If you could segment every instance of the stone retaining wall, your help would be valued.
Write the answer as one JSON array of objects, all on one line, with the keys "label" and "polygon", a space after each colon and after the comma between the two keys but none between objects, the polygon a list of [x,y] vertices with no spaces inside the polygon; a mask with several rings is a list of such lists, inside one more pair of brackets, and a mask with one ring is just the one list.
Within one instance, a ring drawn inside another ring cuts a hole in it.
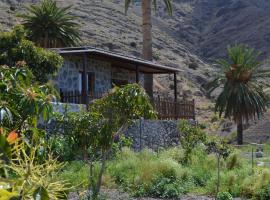
[{"label": "stone retaining wall", "polygon": [[133,148],[137,151],[138,151],[144,148],[150,148],[154,150],[157,150],[163,148],[167,148],[171,146],[175,146],[179,144],[179,134],[180,134],[177,127],[179,121],[173,120],[138,120],[129,128],[125,134],[126,136],[130,137],[133,141]]}]

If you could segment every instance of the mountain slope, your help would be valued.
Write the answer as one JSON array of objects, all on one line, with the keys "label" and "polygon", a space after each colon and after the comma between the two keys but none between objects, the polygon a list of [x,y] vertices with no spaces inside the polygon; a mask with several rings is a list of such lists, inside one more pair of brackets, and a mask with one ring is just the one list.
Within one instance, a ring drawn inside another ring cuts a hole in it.
[{"label": "mountain slope", "polygon": [[[214,69],[208,64],[216,58],[225,55],[226,46],[233,43],[238,42],[246,43],[262,51],[263,51],[263,58],[268,57],[270,52],[270,0],[174,0],[174,12],[172,17],[168,16],[161,2],[158,6],[158,10],[153,15],[153,44],[154,60],[162,64],[183,69],[183,73],[179,74],[178,80],[179,88],[179,95],[196,98],[197,106],[202,108],[200,111],[203,115],[209,107],[209,102],[205,97],[203,86],[210,79]],[[124,13],[124,0],[56,0],[62,6],[73,4],[72,14],[78,17],[79,22],[82,24],[81,29],[83,40],[82,45],[89,45],[107,49],[112,51],[140,57],[141,47],[142,49],[141,26],[140,0],[134,0],[134,5],[130,8],[127,17]],[[19,23],[20,19],[16,18],[16,14],[24,11],[24,6],[30,3],[37,3],[41,0],[0,0],[0,28],[4,30],[10,29],[12,25]],[[171,88],[173,83],[172,77],[166,76],[155,76],[155,89],[161,91],[168,91],[172,94]]]}]

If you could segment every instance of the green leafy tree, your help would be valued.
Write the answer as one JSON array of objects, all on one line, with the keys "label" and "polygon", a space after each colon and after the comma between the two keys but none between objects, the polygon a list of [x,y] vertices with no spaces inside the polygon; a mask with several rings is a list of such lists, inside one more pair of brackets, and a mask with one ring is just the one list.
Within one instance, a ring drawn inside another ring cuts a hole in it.
[{"label": "green leafy tree", "polygon": [[224,115],[225,118],[232,118],[237,125],[237,138],[238,144],[243,144],[243,123],[255,118],[259,118],[267,108],[268,98],[264,90],[265,84],[264,79],[270,77],[270,70],[266,68],[263,68],[261,62],[258,61],[258,57],[259,53],[245,45],[236,45],[228,47],[228,58],[219,60],[217,62],[221,69],[218,75],[208,85],[208,91],[211,93],[220,87],[222,89],[217,98],[216,101],[215,111],[219,113],[220,116]]},{"label": "green leafy tree", "polygon": [[92,155],[100,155],[100,159],[101,165],[96,181],[94,181],[93,174],[93,163],[94,157],[92,156],[90,158],[90,179],[91,191],[93,191],[93,197],[95,200],[98,196],[100,189],[102,176],[105,169],[105,165],[109,155],[112,150],[114,139],[124,133],[132,122],[142,117],[148,119],[156,118],[156,114],[146,93],[139,85],[135,84],[129,84],[124,87],[120,88],[116,87],[104,97],[95,101],[90,107],[89,109],[91,113],[88,116],[92,125],[89,125],[88,140],[91,152]]},{"label": "green leafy tree", "polygon": [[194,149],[201,143],[205,142],[206,140],[206,136],[205,132],[198,127],[198,126],[191,124],[192,123],[186,120],[182,120],[179,125],[180,133],[180,141],[181,145],[184,150],[184,154],[183,163],[187,165],[190,160],[190,158]]},{"label": "green leafy tree", "polygon": [[[142,27],[143,45],[142,54],[143,58],[147,60],[152,60],[153,58],[152,45],[152,13],[152,5],[153,3],[155,10],[157,7],[157,0],[143,0],[141,1],[142,21]],[[149,74],[148,74],[146,75],[145,76],[144,87],[150,97],[153,97],[153,75]],[[172,0],[163,0],[169,14],[172,15]],[[130,6],[131,2],[134,2],[131,0],[125,0],[125,12],[127,13]]]},{"label": "green leafy tree", "polygon": [[80,40],[79,29],[79,24],[73,20],[77,19],[70,14],[71,6],[61,8],[57,6],[56,2],[53,0],[44,0],[38,5],[32,5],[27,8],[28,13],[21,15],[23,21],[22,23],[29,32],[29,38],[33,41],[38,45],[45,48],[52,48],[69,46],[73,46],[77,44]]},{"label": "green leafy tree", "polygon": [[24,63],[28,66],[34,76],[31,77],[31,78],[40,82],[43,83],[48,81],[48,77],[54,74],[59,69],[63,62],[63,58],[55,52],[48,51],[41,48],[35,46],[34,43],[26,39],[25,31],[22,26],[17,26],[10,32],[0,32],[0,65],[16,66],[17,63],[21,64]]},{"label": "green leafy tree", "polygon": [[53,95],[54,89],[48,85],[39,85],[33,82],[33,75],[26,66],[22,63],[17,63],[17,67],[0,66],[0,127],[6,129],[10,131],[14,130],[21,131],[28,129],[32,127],[35,128],[39,119],[48,120],[52,111],[52,107],[51,102],[55,95]]}]

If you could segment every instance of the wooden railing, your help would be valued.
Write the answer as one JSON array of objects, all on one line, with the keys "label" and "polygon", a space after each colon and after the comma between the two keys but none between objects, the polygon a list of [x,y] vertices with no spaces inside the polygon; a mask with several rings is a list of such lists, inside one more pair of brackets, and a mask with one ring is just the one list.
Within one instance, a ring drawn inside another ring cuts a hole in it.
[{"label": "wooden railing", "polygon": [[177,100],[167,98],[163,98],[157,97],[152,100],[153,105],[158,114],[158,118],[161,119],[194,119],[195,121],[195,104],[194,100],[190,101],[186,100]]},{"label": "wooden railing", "polygon": [[60,100],[62,103],[66,103],[83,104],[87,104],[92,101],[92,100],[102,98],[100,97],[104,96],[104,93],[96,93],[92,94],[90,93],[85,96],[84,97],[80,91],[60,91]]},{"label": "wooden railing", "polygon": [[[190,101],[186,100],[178,100],[176,101],[173,99],[161,97],[156,97],[151,100],[153,105],[153,106],[157,112],[159,120],[160,119],[195,119],[195,104],[194,100]],[[105,95],[104,94],[104,93],[87,94],[87,96],[83,96],[80,91],[60,91],[61,102],[64,103],[85,104],[89,104],[92,100],[100,98]]]}]

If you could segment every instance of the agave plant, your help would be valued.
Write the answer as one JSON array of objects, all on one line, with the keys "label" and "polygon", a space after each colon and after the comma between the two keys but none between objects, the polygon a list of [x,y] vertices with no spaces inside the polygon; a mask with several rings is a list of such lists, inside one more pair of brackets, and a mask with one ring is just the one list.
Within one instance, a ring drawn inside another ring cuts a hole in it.
[{"label": "agave plant", "polygon": [[227,47],[228,58],[218,60],[217,63],[221,68],[221,72],[208,84],[208,90],[210,94],[218,88],[223,88],[216,100],[215,111],[219,113],[220,116],[224,115],[224,117],[232,119],[237,125],[237,138],[238,144],[243,144],[243,123],[255,118],[260,118],[264,111],[266,111],[268,101],[268,97],[264,89],[266,85],[265,78],[270,78],[270,70],[263,67],[262,63],[258,61],[259,53],[253,49],[245,45],[236,45]]},{"label": "agave plant", "polygon": [[61,8],[57,6],[56,2],[53,0],[43,0],[40,5],[32,5],[27,8],[28,13],[20,16],[23,18],[23,24],[30,34],[29,38],[40,46],[45,48],[56,47],[71,46],[75,45],[80,41],[80,37],[78,27],[79,29],[79,24],[73,20],[76,18],[70,14],[71,6]]}]

